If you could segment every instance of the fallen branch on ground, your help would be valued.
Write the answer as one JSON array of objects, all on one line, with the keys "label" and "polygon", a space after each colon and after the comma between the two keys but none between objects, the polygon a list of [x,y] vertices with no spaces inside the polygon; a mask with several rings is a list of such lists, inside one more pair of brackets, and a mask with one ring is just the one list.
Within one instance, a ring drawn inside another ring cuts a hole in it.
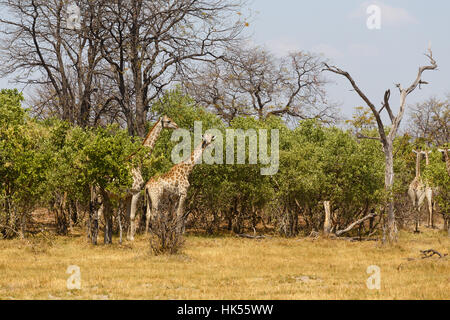
[{"label": "fallen branch on ground", "polygon": [[420,258],[407,258],[408,261],[404,263],[401,263],[396,269],[400,271],[404,264],[408,262],[418,261],[429,258],[433,257],[435,255],[439,256],[438,260],[446,258],[449,255],[447,254],[442,254],[437,251],[433,249],[431,249],[427,250],[419,251],[421,252],[423,256]]},{"label": "fallen branch on ground", "polygon": [[252,239],[264,239],[267,237],[263,235],[258,236],[254,235],[242,234],[237,234],[236,236],[238,237]]},{"label": "fallen branch on ground", "polygon": [[443,255],[437,251],[432,249],[428,249],[430,250],[425,250],[420,252],[423,254],[422,260],[423,259],[429,258],[435,255],[438,255],[440,259],[441,258],[444,258],[442,257],[447,256],[447,254]]},{"label": "fallen branch on ground", "polygon": [[368,220],[377,216],[377,214],[375,213],[370,213],[370,214],[356,221],[343,230],[336,231],[336,236],[338,236],[338,237],[350,231],[356,226]]},{"label": "fallen branch on ground", "polygon": [[373,241],[375,242],[380,240],[377,238],[368,238],[350,237],[333,237],[329,239],[336,240],[341,240],[353,242],[362,242],[369,241]]}]

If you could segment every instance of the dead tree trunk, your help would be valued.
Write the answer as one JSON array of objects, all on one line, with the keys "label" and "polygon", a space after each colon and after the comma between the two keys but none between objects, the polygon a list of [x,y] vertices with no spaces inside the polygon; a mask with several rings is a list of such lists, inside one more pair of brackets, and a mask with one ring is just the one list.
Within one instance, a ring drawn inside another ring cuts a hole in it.
[{"label": "dead tree trunk", "polygon": [[329,201],[325,201],[324,204],[325,214],[324,229],[324,233],[327,237],[330,234],[331,230],[331,212],[330,203]]},{"label": "dead tree trunk", "polygon": [[90,195],[89,218],[89,227],[88,234],[90,238],[93,245],[97,245],[98,231],[99,224],[98,223],[98,206],[99,208],[98,201],[99,197],[96,188],[93,186],[91,186]]},{"label": "dead tree trunk", "polygon": [[104,231],[104,244],[112,244],[113,226],[113,210],[111,200],[108,194],[105,190],[101,190],[102,202],[103,214],[105,226]]},{"label": "dead tree trunk", "polygon": [[[375,106],[361,90],[349,73],[334,66],[325,65],[324,71],[332,72],[343,76],[347,78],[353,88],[364,101],[371,110],[377,122],[379,137],[369,137],[359,134],[357,138],[363,138],[377,140],[381,142],[385,156],[385,190],[387,194],[387,206],[386,204],[387,217],[385,229],[386,234],[384,238],[391,243],[397,241],[397,231],[395,218],[394,199],[393,193],[394,177],[393,143],[404,115],[406,107],[406,98],[411,93],[421,84],[427,84],[421,78],[424,71],[437,69],[436,61],[433,58],[431,48],[428,49],[429,53],[425,55],[429,58],[431,65],[420,67],[416,79],[407,89],[403,89],[400,83],[396,85],[400,93],[400,104],[399,113],[395,116],[390,106],[389,102],[391,91],[387,90],[385,93],[381,109],[378,110]],[[392,125],[388,134],[380,114],[384,109],[387,111]]]},{"label": "dead tree trunk", "polygon": [[344,230],[340,230],[336,231],[336,234],[338,237],[354,229],[356,227],[354,226],[360,225],[366,221],[372,219],[378,215],[375,213],[370,213],[370,214],[362,218],[351,224],[346,228]]},{"label": "dead tree trunk", "polygon": [[448,233],[448,237],[450,237],[450,220],[449,222],[450,219],[447,219],[447,223]]},{"label": "dead tree trunk", "polygon": [[123,211],[124,211],[122,207],[120,207],[118,212],[118,216],[119,232],[119,244],[122,244],[123,242],[123,229],[121,216]]},{"label": "dead tree trunk", "polygon": [[387,142],[384,147],[385,157],[385,189],[387,193],[387,216],[386,235],[389,242],[395,242],[397,239],[397,232],[398,232],[395,219],[395,210],[393,189],[394,183],[394,170],[393,147],[393,139],[396,137],[392,137],[392,141],[385,141]]}]

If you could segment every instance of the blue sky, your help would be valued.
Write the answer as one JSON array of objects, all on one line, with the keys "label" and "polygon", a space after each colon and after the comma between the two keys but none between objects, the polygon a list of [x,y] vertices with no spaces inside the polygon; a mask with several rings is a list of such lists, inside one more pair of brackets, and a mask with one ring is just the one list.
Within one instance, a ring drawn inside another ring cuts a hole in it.
[{"label": "blue sky", "polygon": [[[412,93],[407,100],[408,104],[413,104],[424,100],[431,96],[444,97],[446,93],[450,93],[450,1],[438,0],[431,1],[415,0],[379,1],[363,1],[349,0],[341,1],[321,0],[309,1],[287,0],[252,0],[252,23],[251,30],[253,41],[259,45],[264,45],[277,55],[283,55],[293,50],[303,50],[322,53],[335,65],[349,72],[374,103],[380,105],[385,89],[392,89],[391,105],[394,109],[399,98],[394,83],[401,83],[403,87],[410,85],[417,75],[418,67],[429,62],[424,55],[430,42],[439,67],[438,71],[425,73],[423,79],[431,83]],[[348,117],[352,116],[354,107],[364,104],[351,88],[346,79],[329,72],[326,77],[334,82],[328,86],[329,98],[340,104],[343,113]],[[377,4],[381,9],[381,30],[368,30],[366,23],[369,16],[365,11],[370,4]]]},{"label": "blue sky", "polygon": [[[395,89],[394,84],[401,83],[405,88],[415,79],[419,66],[428,62],[424,54],[430,41],[439,67],[438,71],[425,73],[423,79],[431,83],[411,94],[408,99],[409,104],[420,102],[432,96],[441,97],[450,92],[450,1],[443,0],[425,1],[421,0],[367,1],[347,0],[343,1],[327,0],[304,1],[294,0],[254,0],[250,3],[251,17],[249,31],[255,44],[263,45],[280,57],[295,49],[321,53],[335,65],[349,72],[375,104],[379,104],[386,89]],[[337,75],[329,73],[326,78],[333,81],[328,87],[330,101],[338,102],[345,117],[351,116],[355,107],[363,104],[359,97],[351,89],[347,81]],[[370,4],[377,4],[381,9],[381,30],[369,30],[366,25],[367,18],[366,9]],[[392,90],[391,104],[394,109],[398,98],[397,90]],[[5,79],[0,79],[0,87],[14,87]]]}]

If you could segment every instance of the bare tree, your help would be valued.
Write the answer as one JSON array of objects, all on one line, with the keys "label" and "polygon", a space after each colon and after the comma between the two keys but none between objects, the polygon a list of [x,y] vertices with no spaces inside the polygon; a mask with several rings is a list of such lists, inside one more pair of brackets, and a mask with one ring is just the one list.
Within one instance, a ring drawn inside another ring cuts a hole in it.
[{"label": "bare tree", "polygon": [[39,92],[43,94],[40,100],[36,101],[39,108],[38,112],[46,112],[75,124],[86,126],[91,123],[92,112],[95,106],[103,108],[109,104],[108,100],[95,99],[95,93],[102,92],[101,69],[102,58],[100,53],[100,42],[93,36],[100,31],[96,23],[96,17],[101,14],[95,2],[87,0],[78,1],[84,18],[77,29],[70,28],[68,24],[67,1],[57,0],[46,1],[38,0],[1,0],[0,5],[0,11],[7,13],[0,20],[2,38],[1,53],[3,63],[0,67],[0,75],[16,74],[16,81],[28,85],[43,85]]},{"label": "bare tree", "polygon": [[[385,188],[388,194],[389,198],[387,205],[387,214],[386,239],[390,242],[395,242],[397,238],[397,231],[395,219],[394,202],[393,192],[394,178],[393,143],[406,110],[406,98],[411,93],[421,84],[427,83],[422,80],[422,75],[424,71],[437,69],[436,61],[433,58],[431,48],[429,48],[429,53],[426,55],[430,61],[430,65],[424,66],[419,68],[418,75],[414,81],[409,87],[405,89],[399,84],[396,85],[400,93],[400,106],[398,114],[394,115],[389,102],[391,91],[387,90],[385,93],[381,108],[377,109],[373,103],[369,99],[358,86],[349,73],[336,67],[325,64],[326,68],[323,70],[341,75],[347,78],[353,88],[364,101],[371,110],[375,117],[379,133],[379,137],[364,137],[361,135],[359,137],[379,140],[382,143],[385,156]],[[388,114],[392,125],[387,129],[381,118],[381,112],[385,110]]]},{"label": "bare tree", "polygon": [[257,47],[247,47],[240,45],[229,49],[223,58],[194,71],[190,76],[185,78],[183,82],[187,92],[194,97],[197,102],[214,111],[229,123],[237,115],[250,115],[262,119],[272,115],[305,119],[306,118],[318,118],[328,122],[336,117],[335,110],[326,101],[324,86],[326,82],[321,75],[322,62],[315,55],[302,52],[292,53],[282,59],[278,59],[264,49]]},{"label": "bare tree", "polygon": [[418,104],[411,108],[410,117],[410,126],[409,126],[411,135],[416,138],[424,138],[427,143],[436,145],[437,146],[441,146],[450,141],[450,101],[441,101],[435,98],[431,98],[423,102]]},{"label": "bare tree", "polygon": [[106,114],[109,122],[112,118],[126,124],[131,134],[145,135],[150,106],[168,85],[193,61],[209,61],[220,57],[224,47],[240,37],[245,25],[240,11],[246,0],[152,0],[81,0],[73,1],[80,9],[80,22],[76,29],[68,27],[68,2],[63,0],[0,0],[0,10],[8,14],[0,19],[2,39],[1,54],[4,62],[1,68],[1,75],[16,73],[17,81],[30,85],[45,85],[45,89],[40,89],[43,96],[37,103],[39,112],[48,113],[82,126],[99,124],[103,121],[102,117]]},{"label": "bare tree", "polygon": [[242,6],[244,0],[169,0],[155,0],[151,1],[137,0],[102,1],[102,15],[98,17],[98,22],[101,26],[102,32],[98,38],[101,44],[102,57],[107,61],[113,74],[110,80],[116,83],[117,91],[114,98],[120,106],[127,122],[130,132],[144,137],[146,131],[146,123],[151,105],[161,94],[166,87],[174,81],[175,77],[193,62],[214,60],[221,56],[223,47],[239,38],[245,25],[238,13]]}]

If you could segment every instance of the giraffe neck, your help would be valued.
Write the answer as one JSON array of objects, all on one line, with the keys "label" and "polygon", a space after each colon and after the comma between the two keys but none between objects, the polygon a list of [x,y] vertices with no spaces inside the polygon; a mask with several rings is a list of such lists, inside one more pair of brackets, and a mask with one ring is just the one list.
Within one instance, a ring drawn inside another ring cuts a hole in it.
[{"label": "giraffe neck", "polygon": [[416,178],[419,178],[421,174],[420,171],[420,159],[421,155],[419,152],[416,157]]},{"label": "giraffe neck", "polygon": [[446,163],[446,168],[449,175],[450,175],[450,158],[448,153],[449,149],[444,149],[444,155]]},{"label": "giraffe neck", "polygon": [[201,143],[191,154],[190,158],[185,161],[184,164],[185,170],[185,174],[188,176],[192,171],[195,166],[201,158],[202,154],[204,150],[203,145],[203,143]]},{"label": "giraffe neck", "polygon": [[430,165],[429,164],[429,154],[427,153],[425,153],[426,162],[426,166]]},{"label": "giraffe neck", "polygon": [[149,132],[143,143],[143,146],[148,147],[152,150],[153,149],[160,134],[162,130],[162,125],[161,120],[160,118],[157,122]]}]

